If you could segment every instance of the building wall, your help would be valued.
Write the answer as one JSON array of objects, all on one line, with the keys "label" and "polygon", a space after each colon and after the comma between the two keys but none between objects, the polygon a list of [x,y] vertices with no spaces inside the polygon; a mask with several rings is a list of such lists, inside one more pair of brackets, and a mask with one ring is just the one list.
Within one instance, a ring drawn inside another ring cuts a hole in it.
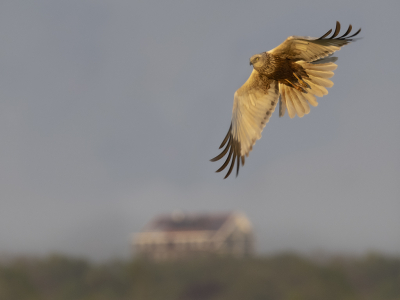
[{"label": "building wall", "polygon": [[241,257],[251,255],[254,250],[254,240],[252,228],[250,222],[243,214],[233,212],[217,230],[175,231],[150,231],[137,234],[134,243],[135,251],[137,255],[154,260],[159,260],[174,259],[214,254],[225,255],[233,255],[237,257]]}]

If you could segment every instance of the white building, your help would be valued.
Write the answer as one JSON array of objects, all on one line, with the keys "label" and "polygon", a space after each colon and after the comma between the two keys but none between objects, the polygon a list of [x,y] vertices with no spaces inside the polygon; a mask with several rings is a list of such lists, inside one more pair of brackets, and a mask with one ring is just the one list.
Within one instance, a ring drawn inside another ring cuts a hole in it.
[{"label": "white building", "polygon": [[160,215],[155,218],[139,233],[135,235],[133,243],[136,253],[141,256],[154,260],[159,260],[172,259],[202,255],[213,254],[227,254],[242,257],[253,253],[254,238],[251,224],[245,215],[241,213],[203,214],[194,214],[174,213],[170,215]]}]

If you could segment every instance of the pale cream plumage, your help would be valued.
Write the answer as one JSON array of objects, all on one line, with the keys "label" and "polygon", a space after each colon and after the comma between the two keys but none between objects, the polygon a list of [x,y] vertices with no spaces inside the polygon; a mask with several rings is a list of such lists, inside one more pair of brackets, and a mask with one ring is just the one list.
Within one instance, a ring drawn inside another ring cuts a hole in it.
[{"label": "pale cream plumage", "polygon": [[[234,101],[232,113],[233,114],[232,119],[236,120],[232,124],[232,132],[233,138],[239,140],[241,143],[240,156],[247,156],[256,139],[260,139],[262,131],[269,119],[276,106],[279,94],[278,91],[278,82],[272,82],[266,94],[262,90],[255,88],[248,88],[246,83],[234,93]],[[251,81],[253,75],[256,71],[254,69],[248,81]]]},{"label": "pale cream plumage", "polygon": [[351,24],[345,34],[338,38],[341,23],[337,22],[335,31],[330,38],[326,38],[332,30],[319,38],[314,38],[299,36],[288,37],[282,44],[271,50],[252,57],[250,62],[254,68],[248,80],[235,93],[232,114],[231,126],[220,148],[226,146],[222,152],[210,161],[216,161],[229,154],[224,163],[216,172],[222,171],[231,163],[225,178],[230,175],[236,162],[238,176],[240,162],[244,165],[245,160],[256,141],[261,138],[261,133],[279,101],[279,116],[284,116],[286,109],[290,118],[296,116],[302,117],[310,112],[310,107],[319,105],[315,96],[320,97],[328,94],[327,88],[333,87],[333,82],[329,79],[334,75],[333,71],[338,67],[334,62],[338,59],[330,56],[343,46],[355,39],[350,39],[359,33],[361,29],[351,36],[348,36],[352,28]]}]

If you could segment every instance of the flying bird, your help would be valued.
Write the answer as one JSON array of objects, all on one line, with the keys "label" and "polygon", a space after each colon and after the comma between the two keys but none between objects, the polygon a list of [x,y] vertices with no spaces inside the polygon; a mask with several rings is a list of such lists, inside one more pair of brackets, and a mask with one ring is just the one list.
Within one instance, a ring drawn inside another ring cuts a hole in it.
[{"label": "flying bird", "polygon": [[218,161],[228,153],[226,160],[216,172],[221,172],[230,164],[228,171],[224,179],[230,175],[236,162],[237,166],[236,177],[239,173],[240,161],[243,166],[248,155],[257,140],[261,138],[261,133],[279,101],[279,117],[284,116],[286,109],[290,118],[297,116],[301,118],[310,112],[310,106],[317,106],[318,104],[315,96],[320,97],[328,94],[327,88],[333,87],[333,82],[328,79],[334,75],[333,71],[338,67],[334,62],[338,59],[332,55],[335,51],[355,40],[354,37],[360,33],[361,28],[355,33],[349,36],[352,30],[351,24],[345,33],[338,37],[340,30],[340,23],[336,21],[336,27],[332,36],[326,37],[331,33],[332,29],[319,38],[314,38],[306,36],[290,36],[279,46],[269,51],[254,55],[250,59],[250,65],[254,66],[249,78],[235,93],[230,128],[220,147],[225,149],[210,161]]}]

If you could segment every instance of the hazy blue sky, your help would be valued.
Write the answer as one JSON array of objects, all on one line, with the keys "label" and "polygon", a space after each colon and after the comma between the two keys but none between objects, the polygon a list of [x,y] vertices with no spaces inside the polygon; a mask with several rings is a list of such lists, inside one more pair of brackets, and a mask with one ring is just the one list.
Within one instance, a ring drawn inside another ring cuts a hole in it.
[{"label": "hazy blue sky", "polygon": [[[221,211],[240,210],[247,214],[256,229],[259,252],[272,252],[282,250],[358,253],[374,250],[400,255],[400,123],[399,119],[400,41],[398,37],[400,1],[100,1],[19,1],[2,1],[0,7],[0,253],[20,254],[24,253],[45,254],[54,251],[100,259],[129,255],[130,234],[139,230],[154,214],[176,211]],[[362,27],[361,39],[337,52],[339,66],[333,78],[335,85],[310,114],[301,119],[278,118],[275,112],[237,178],[222,179],[224,175],[213,173],[221,165],[208,160],[219,153],[218,147],[230,125],[233,95],[250,75],[249,56],[275,47],[290,35],[320,36],[335,25],[337,19],[345,29],[350,22],[356,29]]]}]

